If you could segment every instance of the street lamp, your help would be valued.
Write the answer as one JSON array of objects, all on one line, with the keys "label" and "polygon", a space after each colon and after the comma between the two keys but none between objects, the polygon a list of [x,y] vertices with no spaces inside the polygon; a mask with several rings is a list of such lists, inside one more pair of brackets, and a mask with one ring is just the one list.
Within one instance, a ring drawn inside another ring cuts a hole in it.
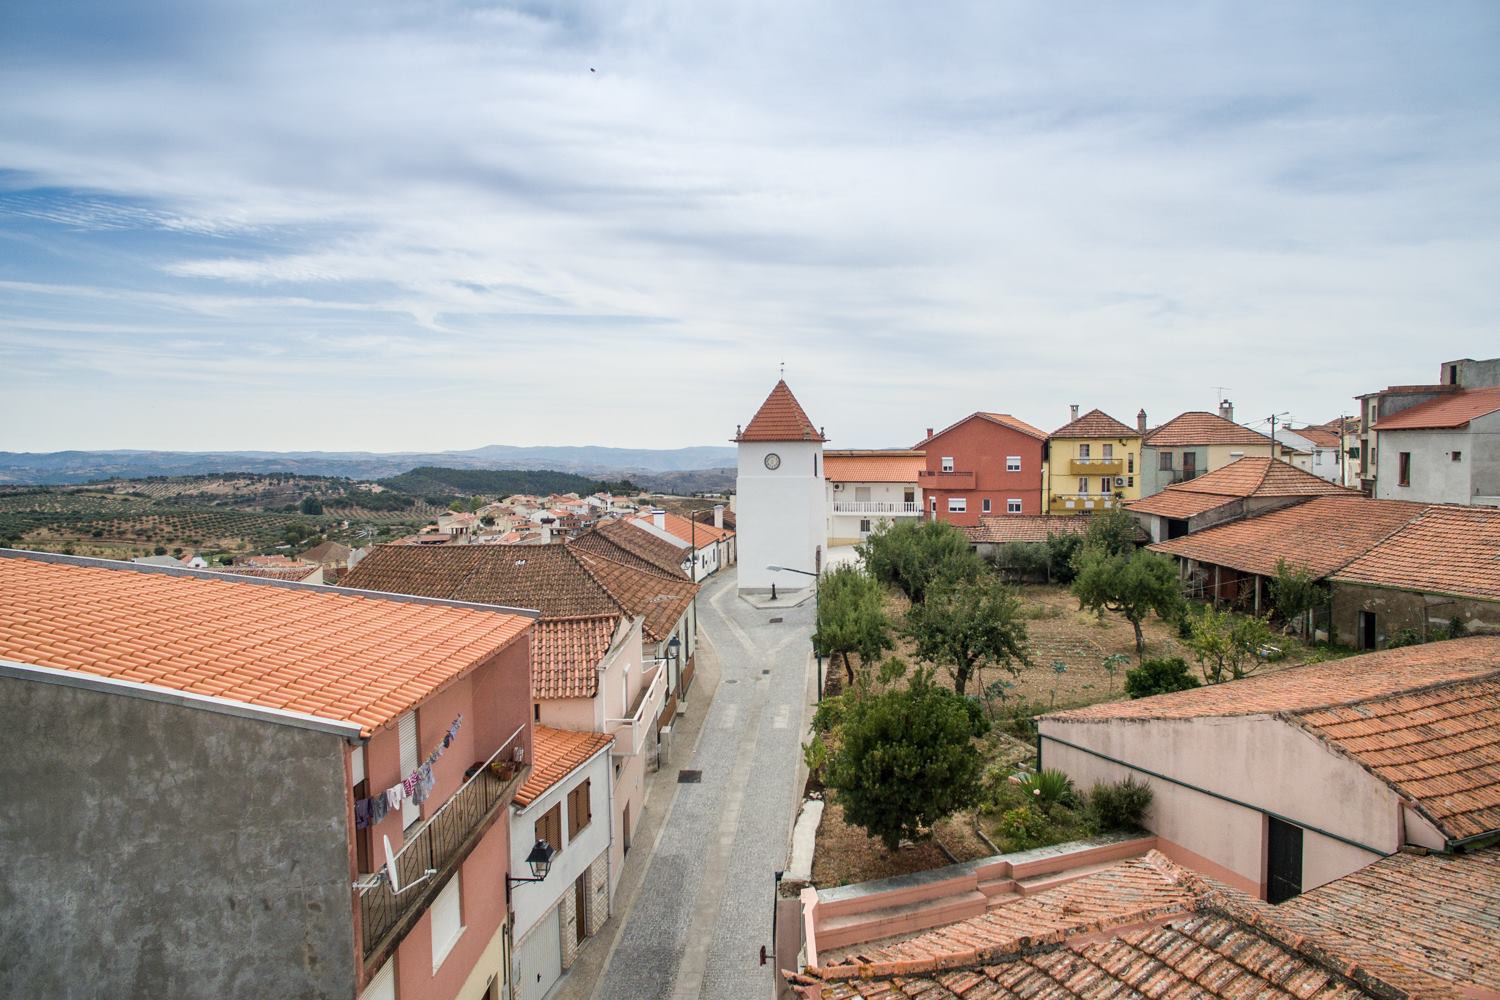
[{"label": "street lamp", "polygon": [[776,565],[768,565],[767,570],[773,572],[789,572],[812,577],[814,581],[815,617],[815,625],[813,637],[814,650],[817,662],[818,678],[817,702],[821,704],[824,686],[823,663],[820,649],[817,643],[816,637],[820,622],[819,589],[818,591],[819,573]]},{"label": "street lamp", "polygon": [[506,875],[506,898],[509,903],[512,884],[539,882],[544,880],[549,872],[556,851],[545,839],[538,839],[525,860],[534,877],[528,878]]},{"label": "street lamp", "polygon": [[685,695],[681,686],[681,676],[680,653],[682,644],[680,639],[675,633],[668,642],[666,647],[672,667],[672,689],[680,705]]}]

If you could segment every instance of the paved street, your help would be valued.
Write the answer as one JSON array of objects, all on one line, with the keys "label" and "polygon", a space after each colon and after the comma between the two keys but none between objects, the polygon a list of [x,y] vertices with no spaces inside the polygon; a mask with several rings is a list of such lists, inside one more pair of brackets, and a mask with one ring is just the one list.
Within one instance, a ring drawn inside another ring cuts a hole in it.
[{"label": "paved street", "polygon": [[775,611],[757,610],[736,597],[732,568],[706,585],[699,597],[700,625],[719,667],[718,685],[693,748],[678,742],[673,749],[671,777],[680,769],[702,770],[702,783],[670,785],[671,791],[650,800],[649,811],[662,810],[657,842],[642,884],[612,941],[592,996],[601,1000],[675,998],[769,997],[772,989],[771,966],[759,966],[760,946],[770,946],[774,870],[784,868],[795,802],[804,713],[812,693],[808,652],[814,605]]}]

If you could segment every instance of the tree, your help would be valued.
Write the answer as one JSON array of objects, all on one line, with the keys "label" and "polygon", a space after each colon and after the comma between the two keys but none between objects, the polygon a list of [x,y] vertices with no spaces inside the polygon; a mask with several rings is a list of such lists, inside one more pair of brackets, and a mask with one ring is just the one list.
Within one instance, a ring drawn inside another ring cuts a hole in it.
[{"label": "tree", "polygon": [[971,741],[987,732],[989,727],[977,702],[932,684],[930,671],[918,671],[906,688],[890,690],[846,705],[839,746],[830,756],[825,769],[825,784],[831,789],[848,822],[860,825],[893,852],[903,840],[917,839],[937,821],[978,801],[981,791],[982,759]]},{"label": "tree", "polygon": [[301,502],[299,508],[301,514],[312,516],[324,514],[324,509],[322,504],[316,496],[309,495],[304,497]]},{"label": "tree", "polygon": [[977,577],[985,572],[983,562],[975,553],[962,530],[947,522],[905,520],[878,530],[855,548],[864,566],[880,582],[897,587],[915,604],[923,602],[929,589],[935,584]]},{"label": "tree", "polygon": [[1125,692],[1132,699],[1199,687],[1200,681],[1192,675],[1186,662],[1180,657],[1146,660],[1139,667],[1126,671]]},{"label": "tree", "polygon": [[990,575],[941,585],[929,593],[926,601],[912,606],[907,619],[906,631],[915,642],[917,656],[931,663],[946,666],[952,675],[956,692],[964,695],[969,679],[986,666],[1002,667],[1015,676],[1030,662],[1027,630],[1020,602],[1012,589]]},{"label": "tree", "polygon": [[844,563],[819,579],[817,628],[812,640],[818,655],[841,659],[849,684],[854,682],[854,671],[848,655],[856,652],[863,664],[873,663],[881,653],[893,647],[890,622],[884,610],[884,589],[874,577],[855,566]]},{"label": "tree", "polygon": [[1327,594],[1305,566],[1292,567],[1282,558],[1277,560],[1275,577],[1270,584],[1270,595],[1272,603],[1283,620],[1289,623],[1296,621],[1299,636],[1306,637],[1306,613],[1327,601]]},{"label": "tree", "polygon": [[1265,618],[1242,615],[1216,609],[1210,605],[1204,605],[1198,614],[1186,616],[1190,632],[1184,642],[1197,658],[1205,682],[1215,684],[1232,679],[1240,679],[1256,671],[1263,664],[1259,653],[1272,639],[1273,633]]},{"label": "tree", "polygon": [[1122,508],[1114,508],[1090,515],[1088,528],[1082,544],[1083,548],[1101,549],[1113,555],[1132,553],[1137,547],[1138,527],[1133,516]]},{"label": "tree", "polygon": [[1107,610],[1121,615],[1133,625],[1138,661],[1143,655],[1145,643],[1141,623],[1152,610],[1165,620],[1175,614],[1182,604],[1176,568],[1170,558],[1144,549],[1135,549],[1128,554],[1110,552],[1106,547],[1086,545],[1080,552],[1076,565],[1077,574],[1071,589],[1082,605],[1101,614]]}]

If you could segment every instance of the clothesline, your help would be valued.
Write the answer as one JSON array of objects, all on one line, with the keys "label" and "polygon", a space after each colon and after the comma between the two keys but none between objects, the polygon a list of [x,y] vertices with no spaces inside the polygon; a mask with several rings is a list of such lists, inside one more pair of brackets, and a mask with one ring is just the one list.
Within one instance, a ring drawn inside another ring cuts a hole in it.
[{"label": "clothesline", "polygon": [[399,782],[377,795],[355,801],[354,808],[356,829],[363,829],[378,823],[391,811],[399,808],[408,797],[417,805],[421,805],[430,794],[434,784],[432,767],[454,740],[462,724],[462,715],[458,714],[440,742],[416,768]]}]

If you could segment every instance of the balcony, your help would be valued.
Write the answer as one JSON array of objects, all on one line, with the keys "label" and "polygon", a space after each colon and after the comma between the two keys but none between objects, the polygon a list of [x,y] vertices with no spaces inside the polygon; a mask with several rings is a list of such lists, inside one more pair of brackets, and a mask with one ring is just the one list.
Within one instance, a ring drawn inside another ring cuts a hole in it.
[{"label": "balcony", "polygon": [[1111,494],[1100,493],[1086,494],[1055,494],[1051,495],[1050,511],[1054,513],[1074,513],[1112,509],[1121,505],[1124,501]]},{"label": "balcony", "polygon": [[882,501],[857,501],[835,500],[832,506],[833,513],[838,514],[871,515],[871,514],[896,516],[909,515],[920,515],[922,511],[921,504],[914,502]]},{"label": "balcony", "polygon": [[[522,726],[426,821],[408,831],[404,843],[392,860],[402,889],[399,894],[392,890],[386,867],[356,883],[361,919],[365,972],[373,974],[389,956],[429,906],[450,875],[470,853],[493,824],[503,817],[505,808],[530,772],[530,764],[515,762],[514,748],[519,746],[526,727]],[[423,878],[430,869],[437,874]]]},{"label": "balcony", "polygon": [[666,684],[666,670],[659,664],[647,671],[651,679],[643,687],[626,719],[605,719],[606,730],[616,738],[611,752],[616,756],[627,756],[639,754],[644,747],[647,739],[654,730],[656,720],[665,706]]},{"label": "balcony", "polygon": [[1167,474],[1167,485],[1175,484],[1188,481],[1198,477],[1202,473],[1196,470],[1161,470]]},{"label": "balcony", "polygon": [[1070,473],[1079,476],[1097,476],[1102,475],[1115,476],[1124,474],[1125,463],[1123,459],[1106,458],[1072,458],[1069,463]]},{"label": "balcony", "polygon": [[920,471],[918,475],[918,484],[925,490],[970,490],[975,489],[975,473],[971,471],[960,471],[942,472]]}]

